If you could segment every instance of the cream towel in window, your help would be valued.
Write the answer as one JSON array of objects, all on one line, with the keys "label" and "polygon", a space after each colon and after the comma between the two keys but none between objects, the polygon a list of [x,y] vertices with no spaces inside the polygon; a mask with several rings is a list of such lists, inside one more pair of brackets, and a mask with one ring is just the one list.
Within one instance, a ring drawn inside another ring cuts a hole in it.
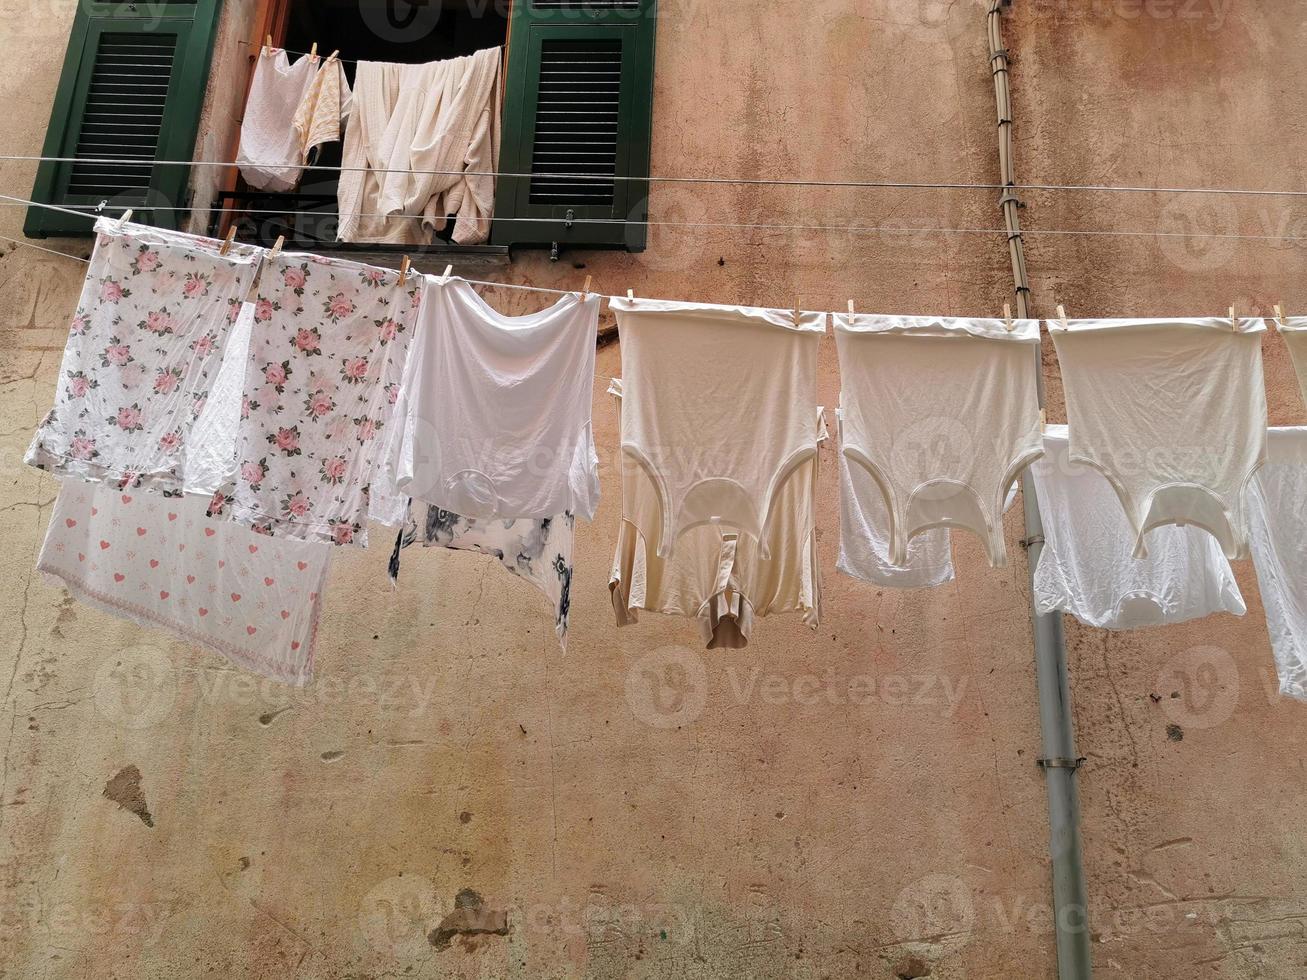
[{"label": "cream towel in window", "polygon": [[345,121],[348,117],[352,102],[352,93],[340,62],[330,58],[317,73],[293,119],[293,125],[299,141],[301,162],[306,162],[312,149],[322,144],[340,140]]}]

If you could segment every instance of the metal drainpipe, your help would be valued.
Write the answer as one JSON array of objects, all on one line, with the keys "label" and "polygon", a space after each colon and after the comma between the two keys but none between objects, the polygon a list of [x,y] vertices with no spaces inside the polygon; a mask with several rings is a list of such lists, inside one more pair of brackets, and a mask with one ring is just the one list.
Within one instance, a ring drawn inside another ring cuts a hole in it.
[{"label": "metal drainpipe", "polygon": [[[1092,976],[1087,892],[1082,861],[1079,821],[1080,809],[1076,775],[1083,760],[1077,754],[1071,706],[1061,614],[1041,615],[1032,611],[1042,745],[1040,764],[1045,773],[1050,833],[1054,919],[1059,980],[1086,980]],[[999,201],[1006,223],[1013,275],[1017,316],[1027,318],[1029,290],[1019,218],[1013,153],[1012,118],[1007,52],[1002,43],[1002,8],[1012,0],[991,0],[986,21],[991,69],[995,85],[1001,182],[1005,186]],[[1043,527],[1033,480],[1026,471],[1021,480],[1029,568],[1032,578],[1044,543]],[[1038,394],[1041,409],[1045,401],[1041,344],[1036,347]]]}]

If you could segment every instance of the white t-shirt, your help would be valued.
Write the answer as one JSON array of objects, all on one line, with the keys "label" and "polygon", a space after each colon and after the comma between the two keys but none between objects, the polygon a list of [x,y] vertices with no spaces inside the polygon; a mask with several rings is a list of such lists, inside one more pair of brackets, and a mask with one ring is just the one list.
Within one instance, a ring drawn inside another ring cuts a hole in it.
[{"label": "white t-shirt", "polygon": [[420,317],[396,409],[397,424],[387,445],[387,472],[398,492],[469,518],[540,519],[567,513],[592,521],[599,500],[598,461],[592,438],[591,413],[599,298],[568,294],[546,310],[523,316],[505,316],[491,308],[465,280],[427,277]]}]

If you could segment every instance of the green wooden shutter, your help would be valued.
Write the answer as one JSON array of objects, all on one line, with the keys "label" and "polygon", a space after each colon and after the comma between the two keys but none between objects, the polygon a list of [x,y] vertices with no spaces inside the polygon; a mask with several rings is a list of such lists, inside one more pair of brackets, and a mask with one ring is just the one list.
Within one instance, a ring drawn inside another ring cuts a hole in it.
[{"label": "green wooden shutter", "polygon": [[[114,209],[134,207],[138,219],[165,227],[176,227],[182,212],[163,209],[185,206],[191,167],[151,165],[152,160],[191,160],[208,74],[213,37],[221,0],[137,0],[82,0],[78,3],[42,156],[112,161],[107,163],[40,163],[33,191],[33,200],[69,206],[110,202]],[[28,208],[24,231],[29,236],[90,234],[93,222],[43,208]]]},{"label": "green wooden shutter", "polygon": [[530,176],[499,178],[492,238],[494,244],[622,246],[637,252],[645,247],[657,0],[514,0],[499,171]]}]

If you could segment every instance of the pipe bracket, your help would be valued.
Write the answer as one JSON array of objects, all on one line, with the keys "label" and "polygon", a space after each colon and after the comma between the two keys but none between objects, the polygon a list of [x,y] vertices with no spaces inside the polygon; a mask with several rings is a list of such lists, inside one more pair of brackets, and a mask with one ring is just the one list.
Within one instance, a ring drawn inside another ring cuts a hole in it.
[{"label": "pipe bracket", "polygon": [[1042,768],[1062,768],[1076,770],[1082,767],[1086,760],[1085,756],[1074,759],[1059,757],[1042,757],[1037,760],[1038,765]]}]

